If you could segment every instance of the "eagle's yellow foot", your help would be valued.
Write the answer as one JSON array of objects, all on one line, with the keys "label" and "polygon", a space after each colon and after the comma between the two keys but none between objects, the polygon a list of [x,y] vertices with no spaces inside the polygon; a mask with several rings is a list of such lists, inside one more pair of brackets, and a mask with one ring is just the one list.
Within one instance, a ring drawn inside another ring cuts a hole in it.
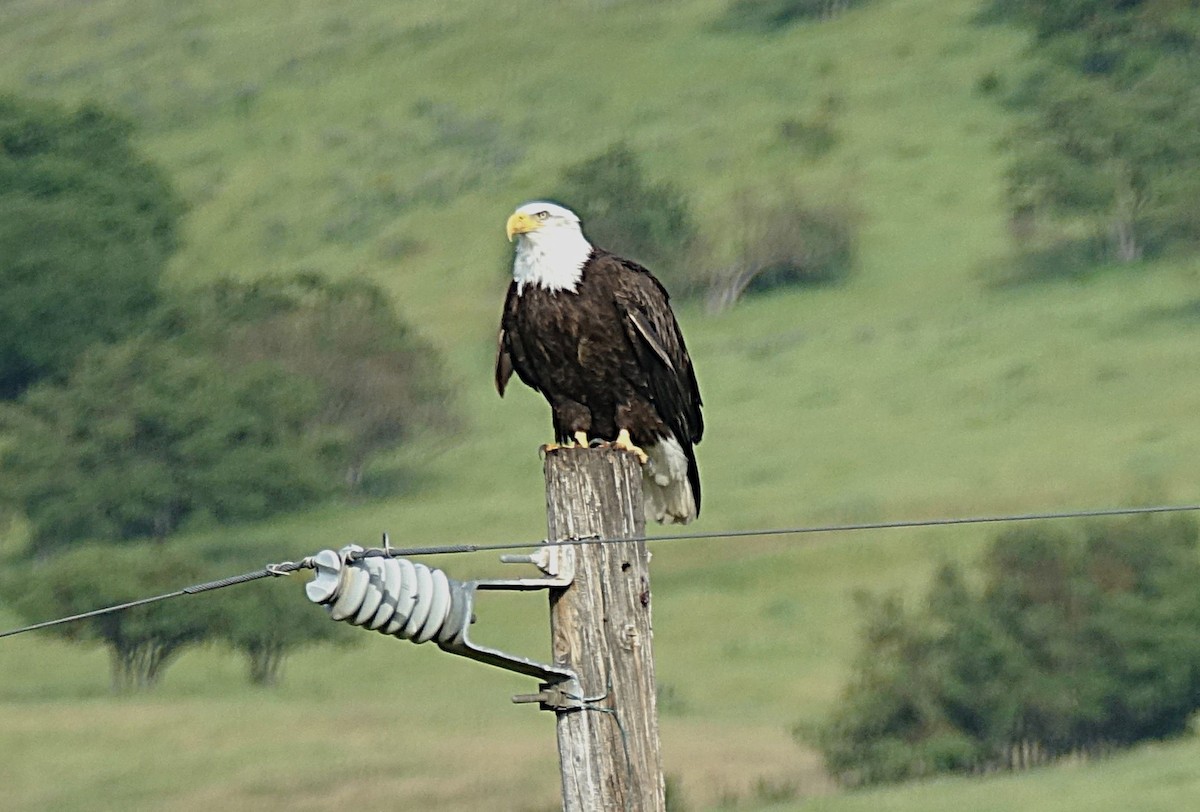
[{"label": "eagle's yellow foot", "polygon": [[565,445],[561,445],[555,442],[544,444],[539,447],[539,452],[542,457],[549,453],[564,448],[568,448],[581,447],[585,448],[589,447],[589,439],[584,431],[578,431],[573,434],[574,440]]},{"label": "eagle's yellow foot", "polygon": [[614,448],[633,453],[639,460],[642,465],[646,465],[649,460],[648,456],[643,449],[633,444],[631,437],[627,429],[621,429],[616,439],[611,445]]}]

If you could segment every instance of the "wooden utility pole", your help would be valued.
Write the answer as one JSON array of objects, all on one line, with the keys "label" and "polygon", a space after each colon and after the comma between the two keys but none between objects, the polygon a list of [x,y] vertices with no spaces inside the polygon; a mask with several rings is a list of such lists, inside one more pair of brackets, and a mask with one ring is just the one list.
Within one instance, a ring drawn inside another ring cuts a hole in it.
[{"label": "wooden utility pole", "polygon": [[[649,557],[643,541],[573,546],[576,574],[570,587],[550,589],[553,663],[576,671],[586,703],[585,708],[557,712],[557,735],[561,766],[565,812],[605,812],[627,810],[662,812],[666,806],[659,740],[651,633]],[[549,540],[640,537],[645,533],[641,467],[633,455],[618,450],[577,448],[547,453],[545,467]]]}]

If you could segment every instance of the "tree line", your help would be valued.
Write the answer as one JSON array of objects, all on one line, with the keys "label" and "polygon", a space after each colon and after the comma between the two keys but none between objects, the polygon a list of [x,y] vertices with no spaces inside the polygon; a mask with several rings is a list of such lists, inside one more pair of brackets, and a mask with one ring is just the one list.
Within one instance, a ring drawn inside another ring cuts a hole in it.
[{"label": "tree line", "polygon": [[[440,356],[395,311],[384,291],[365,281],[334,282],[314,273],[245,281],[225,279],[187,290],[161,284],[162,272],[177,243],[183,205],[166,175],[136,150],[130,123],[91,104],[74,109],[0,96],[0,492],[6,509],[23,517],[29,542],[6,563],[2,598],[31,621],[117,603],[263,563],[265,550],[198,551],[168,542],[178,531],[259,519],[360,490],[372,461],[420,432],[449,429],[455,420]],[[117,687],[151,686],[180,651],[203,640],[222,640],[246,653],[252,680],[271,682],[287,649],[338,634],[320,613],[282,610],[277,588],[268,585],[203,603],[130,611],[59,630],[66,638],[99,640],[109,648]]]},{"label": "tree line", "polygon": [[1200,705],[1200,575],[1196,523],[1189,517],[1141,516],[1066,527],[1048,524],[1014,529],[997,536],[984,552],[977,573],[946,563],[936,574],[922,604],[910,608],[897,596],[860,596],[865,618],[860,653],[842,698],[827,723],[817,731],[797,731],[820,746],[830,772],[845,785],[862,785],[953,773],[975,773],[1026,768],[1068,757],[1090,758],[1138,742],[1183,734]]},{"label": "tree line", "polygon": [[1000,98],[1021,120],[1008,142],[1013,159],[1010,171],[1010,204],[1019,235],[1029,248],[1069,260],[1072,253],[1092,261],[1125,263],[1175,250],[1193,252],[1200,244],[1200,128],[1200,11],[1194,4],[1139,0],[990,0],[986,16],[1030,31],[1029,66],[1021,71],[1014,86]]},{"label": "tree line", "polygon": [[[220,281],[186,291],[161,284],[162,271],[177,246],[185,206],[164,172],[138,151],[131,123],[88,103],[75,109],[0,96],[0,491],[6,508],[27,520],[29,542],[13,573],[61,562],[90,543],[164,546],[178,531],[260,518],[365,488],[373,461],[421,431],[452,429],[455,423],[439,355],[394,312],[386,295],[367,282],[334,282],[319,275]],[[981,79],[979,89],[996,94],[1020,120],[1011,137],[1010,204],[1014,233],[1031,256],[1129,262],[1154,253],[1195,250],[1200,234],[1200,71],[1200,15],[1193,5],[1145,0],[989,0],[986,16],[1031,31],[1029,59],[1009,88],[995,74]],[[837,283],[853,271],[857,216],[849,204],[812,201],[794,187],[746,192],[730,203],[719,246],[708,241],[680,185],[650,177],[630,145],[621,142],[562,169],[551,195],[576,207],[595,242],[651,265],[675,294],[727,308],[741,297],[787,286]],[[731,17],[714,35],[771,31],[838,12],[855,4],[820,2],[745,3],[735,0],[726,7]],[[778,138],[801,146],[808,161],[837,147],[835,105],[810,120],[781,121]],[[34,607],[17,593],[33,579],[6,578],[4,598],[44,617],[49,606]],[[90,607],[77,590],[55,587],[63,613]]]}]

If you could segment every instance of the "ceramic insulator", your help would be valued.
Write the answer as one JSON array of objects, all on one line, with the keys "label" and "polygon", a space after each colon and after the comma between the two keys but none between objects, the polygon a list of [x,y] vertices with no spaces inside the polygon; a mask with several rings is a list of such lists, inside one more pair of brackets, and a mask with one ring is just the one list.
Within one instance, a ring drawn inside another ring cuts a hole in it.
[{"label": "ceramic insulator", "polygon": [[314,557],[316,577],[306,585],[306,594],[312,602],[325,606],[331,618],[419,643],[435,639],[442,642],[453,638],[469,620],[454,610],[463,589],[462,584],[447,577],[443,571],[401,558],[374,556],[348,561],[347,553],[360,552],[362,548],[352,545],[339,551],[323,550]]}]

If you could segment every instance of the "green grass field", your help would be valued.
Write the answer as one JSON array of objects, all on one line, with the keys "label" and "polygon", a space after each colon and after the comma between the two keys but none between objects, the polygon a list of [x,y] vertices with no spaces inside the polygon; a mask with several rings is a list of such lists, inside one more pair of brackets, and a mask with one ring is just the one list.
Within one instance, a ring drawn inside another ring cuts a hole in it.
[{"label": "green grass field", "polygon": [[[547,407],[523,389],[497,401],[489,371],[508,254],[501,227],[512,207],[553,187],[561,168],[625,139],[652,172],[686,189],[718,252],[728,251],[728,213],[740,194],[790,185],[856,206],[864,215],[859,264],[847,285],[747,301],[717,317],[688,305],[679,312],[705,395],[709,431],[698,452],[706,492],[701,530],[1100,506],[1138,501],[1195,501],[1200,462],[1200,383],[1195,358],[1200,267],[1194,258],[1099,271],[1083,280],[998,289],[988,284],[1013,256],[1004,210],[1004,113],[974,88],[985,73],[1015,78],[1022,40],[1012,31],[974,26],[971,0],[882,0],[835,20],[763,37],[712,31],[725,2],[503,4],[204,2],[103,0],[81,5],[18,0],[0,6],[0,88],[70,103],[96,97],[137,120],[146,152],[170,170],[189,204],[183,247],[169,269],[170,285],[304,269],[375,279],[448,358],[468,430],[458,437],[414,444],[389,461],[406,472],[411,489],[394,498],[320,508],[276,522],[178,539],[180,545],[285,545],[296,556],[389,532],[400,545],[536,540],[544,531],[538,444],[550,438]],[[105,655],[32,635],[0,641],[0,761],[6,809],[552,809],[558,792],[552,718],[507,702],[529,682],[425,648],[372,637],[353,649],[305,651],[289,660],[282,688],[264,693],[247,687],[237,659],[215,648],[185,653],[151,697],[110,697]],[[971,556],[991,531],[949,528],[734,541],[668,542],[654,546],[656,659],[662,691],[663,760],[691,808],[1108,810],[1178,808],[1196,794],[1195,741],[1151,747],[1097,764],[855,793],[836,793],[790,728],[820,720],[838,694],[855,647],[852,590],[896,588],[917,595],[940,560]],[[535,656],[547,648],[544,603],[527,595],[481,606],[478,639]],[[814,162],[779,137],[780,122],[812,113],[832,108],[839,145]],[[475,554],[439,560],[457,578],[496,572],[494,558]],[[18,622],[0,608],[0,628]],[[12,529],[0,549],[20,544]]]}]

